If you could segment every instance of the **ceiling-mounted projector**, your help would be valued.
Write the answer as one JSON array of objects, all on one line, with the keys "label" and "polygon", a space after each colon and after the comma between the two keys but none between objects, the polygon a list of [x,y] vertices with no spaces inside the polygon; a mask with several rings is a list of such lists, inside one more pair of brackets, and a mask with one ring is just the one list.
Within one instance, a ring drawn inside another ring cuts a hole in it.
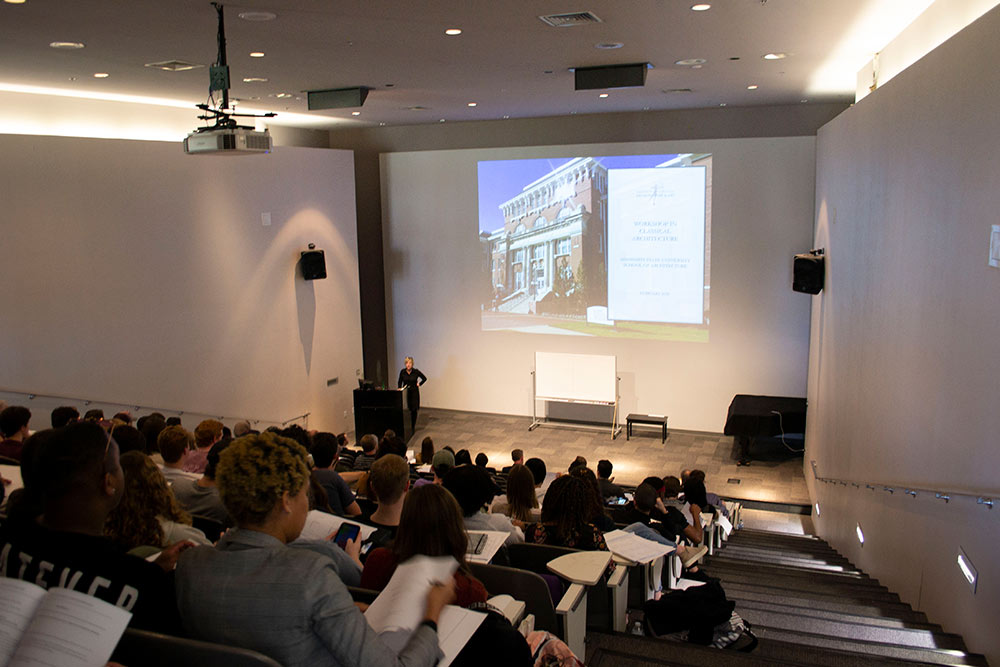
[{"label": "ceiling-mounted projector", "polygon": [[233,128],[213,128],[192,132],[185,139],[183,143],[184,153],[191,154],[213,153],[218,154],[242,154],[269,153],[272,148],[272,138],[267,130],[260,131],[239,127]]}]

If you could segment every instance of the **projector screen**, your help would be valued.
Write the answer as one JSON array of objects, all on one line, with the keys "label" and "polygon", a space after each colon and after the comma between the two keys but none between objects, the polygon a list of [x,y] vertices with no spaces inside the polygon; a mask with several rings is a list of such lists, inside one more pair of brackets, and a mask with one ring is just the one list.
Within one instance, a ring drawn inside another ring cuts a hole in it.
[{"label": "projector screen", "polygon": [[479,236],[488,258],[484,265],[488,289],[481,307],[481,329],[553,334],[698,341],[708,341],[710,265],[706,238],[710,238],[711,218],[710,193],[712,154],[687,153],[478,161]]}]

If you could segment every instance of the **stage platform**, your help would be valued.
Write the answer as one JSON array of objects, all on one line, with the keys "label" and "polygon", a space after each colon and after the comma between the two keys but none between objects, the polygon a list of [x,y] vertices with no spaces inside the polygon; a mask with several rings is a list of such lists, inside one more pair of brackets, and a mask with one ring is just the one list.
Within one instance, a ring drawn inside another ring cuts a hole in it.
[{"label": "stage platform", "polygon": [[[705,471],[709,490],[722,496],[772,503],[808,505],[809,500],[803,473],[803,455],[789,452],[779,440],[762,439],[755,446],[753,463],[747,467],[738,467],[733,437],[717,434],[670,429],[667,441],[661,445],[659,429],[636,429],[630,441],[621,436],[612,441],[610,432],[566,429],[539,429],[527,431],[532,418],[426,408],[422,408],[410,446],[418,451],[423,436],[432,436],[437,450],[448,444],[455,450],[468,449],[473,458],[481,451],[488,456],[490,466],[498,469],[510,464],[510,451],[515,448],[523,448],[526,457],[542,457],[551,471],[564,471],[577,455],[585,456],[591,468],[596,470],[597,461],[605,457],[613,463],[615,482],[634,486],[647,476],[679,475],[682,468],[698,468]],[[801,440],[796,440],[791,446],[801,447]]]}]

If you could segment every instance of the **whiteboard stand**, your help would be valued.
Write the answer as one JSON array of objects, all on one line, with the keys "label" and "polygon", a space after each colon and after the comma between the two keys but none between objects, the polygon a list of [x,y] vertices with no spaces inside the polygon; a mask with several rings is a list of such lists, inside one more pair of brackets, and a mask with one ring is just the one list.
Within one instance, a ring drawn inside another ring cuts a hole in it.
[{"label": "whiteboard stand", "polygon": [[545,419],[540,419],[537,414],[538,400],[557,402],[581,404],[614,405],[612,421],[610,425],[612,441],[623,431],[619,422],[619,404],[620,394],[619,389],[620,377],[615,376],[615,398],[613,402],[608,401],[584,400],[537,396],[536,371],[531,371],[532,385],[532,422],[528,429],[530,431],[542,426],[583,430],[603,431],[607,427],[566,422],[550,422]]}]

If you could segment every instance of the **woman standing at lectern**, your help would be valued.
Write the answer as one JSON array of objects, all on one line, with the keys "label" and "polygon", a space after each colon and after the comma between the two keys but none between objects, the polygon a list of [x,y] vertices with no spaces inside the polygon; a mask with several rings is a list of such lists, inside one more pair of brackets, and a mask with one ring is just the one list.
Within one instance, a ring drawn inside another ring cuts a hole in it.
[{"label": "woman standing at lectern", "polygon": [[407,401],[411,414],[411,431],[415,429],[420,402],[419,395],[419,387],[427,381],[426,376],[420,371],[414,367],[414,358],[407,356],[404,361],[406,367],[400,371],[398,381],[398,389],[408,391]]}]

